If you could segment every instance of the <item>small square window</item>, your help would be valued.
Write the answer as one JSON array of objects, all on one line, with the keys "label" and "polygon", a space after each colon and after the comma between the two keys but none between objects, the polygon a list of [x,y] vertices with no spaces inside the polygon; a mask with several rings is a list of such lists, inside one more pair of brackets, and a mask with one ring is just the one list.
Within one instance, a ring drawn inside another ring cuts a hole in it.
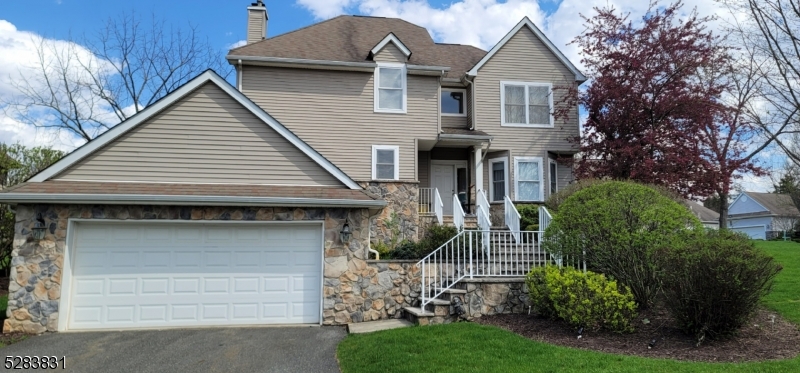
[{"label": "small square window", "polygon": [[395,180],[399,179],[399,147],[395,146],[375,145],[373,147],[372,162],[372,179],[379,180]]},{"label": "small square window", "polygon": [[465,107],[466,91],[458,89],[441,89],[441,112],[443,115],[462,116],[466,115]]}]

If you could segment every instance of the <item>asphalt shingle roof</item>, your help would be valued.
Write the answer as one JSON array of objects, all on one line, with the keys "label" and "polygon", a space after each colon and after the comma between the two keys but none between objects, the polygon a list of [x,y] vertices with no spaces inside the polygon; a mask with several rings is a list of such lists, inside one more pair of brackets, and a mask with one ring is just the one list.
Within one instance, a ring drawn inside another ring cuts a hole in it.
[{"label": "asphalt shingle roof", "polygon": [[300,198],[361,200],[366,201],[374,200],[361,190],[305,186],[240,185],[236,184],[178,184],[156,183],[134,183],[59,181],[50,180],[43,182],[27,182],[0,192],[0,200],[3,193],[56,194],[97,194],[150,195],[222,196],[247,197]]},{"label": "asphalt shingle roof", "polygon": [[782,216],[800,216],[800,212],[793,202],[791,197],[787,194],[764,193],[750,192],[746,192],[747,195],[760,204],[769,210],[772,214]]},{"label": "asphalt shingle roof", "polygon": [[335,18],[231,50],[228,55],[263,57],[270,57],[349,62],[368,62],[371,49],[391,32],[412,52],[408,64],[430,66],[444,66],[452,68],[446,77],[460,78],[486,55],[486,51],[472,46],[452,44],[436,44],[426,29],[403,20],[395,18],[371,17],[343,15]]}]

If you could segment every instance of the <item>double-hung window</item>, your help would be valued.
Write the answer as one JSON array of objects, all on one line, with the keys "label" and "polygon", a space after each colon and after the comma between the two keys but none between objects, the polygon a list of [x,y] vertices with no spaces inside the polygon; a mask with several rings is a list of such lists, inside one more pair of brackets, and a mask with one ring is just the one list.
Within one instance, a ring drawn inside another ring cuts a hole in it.
[{"label": "double-hung window", "polygon": [[507,163],[507,158],[495,158],[489,160],[490,174],[490,189],[489,198],[491,202],[503,201],[505,196],[508,194],[507,171],[508,170]]},{"label": "double-hung window", "polygon": [[406,113],[407,82],[405,65],[399,64],[379,63],[375,71],[374,108],[374,112],[399,113]]},{"label": "double-hung window", "polygon": [[552,108],[553,108],[552,87],[551,83],[519,82],[514,82],[502,81],[501,86],[501,124],[505,126],[534,127],[553,127]]},{"label": "double-hung window", "polygon": [[399,146],[375,145],[372,148],[372,179],[377,180],[399,180]]},{"label": "double-hung window", "polygon": [[515,201],[543,201],[543,197],[542,158],[536,157],[514,157],[515,183]]}]

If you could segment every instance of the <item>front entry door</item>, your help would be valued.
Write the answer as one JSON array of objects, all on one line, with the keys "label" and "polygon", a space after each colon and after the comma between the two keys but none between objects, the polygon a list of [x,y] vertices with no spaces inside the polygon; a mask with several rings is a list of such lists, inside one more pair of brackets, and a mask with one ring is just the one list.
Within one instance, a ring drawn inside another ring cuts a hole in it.
[{"label": "front entry door", "polygon": [[442,199],[443,205],[443,215],[453,215],[453,194],[455,193],[454,172],[454,165],[432,164],[432,187],[437,188]]}]

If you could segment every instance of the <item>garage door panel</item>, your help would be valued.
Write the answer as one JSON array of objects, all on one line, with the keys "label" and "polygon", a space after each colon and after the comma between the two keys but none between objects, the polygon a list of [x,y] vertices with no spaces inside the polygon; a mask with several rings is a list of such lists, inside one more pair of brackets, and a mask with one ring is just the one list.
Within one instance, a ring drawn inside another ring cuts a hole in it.
[{"label": "garage door panel", "polygon": [[271,323],[319,323],[321,256],[321,234],[318,226],[208,224],[163,224],[138,222],[118,224],[80,222],[76,229],[69,325],[70,329],[94,329]]}]

